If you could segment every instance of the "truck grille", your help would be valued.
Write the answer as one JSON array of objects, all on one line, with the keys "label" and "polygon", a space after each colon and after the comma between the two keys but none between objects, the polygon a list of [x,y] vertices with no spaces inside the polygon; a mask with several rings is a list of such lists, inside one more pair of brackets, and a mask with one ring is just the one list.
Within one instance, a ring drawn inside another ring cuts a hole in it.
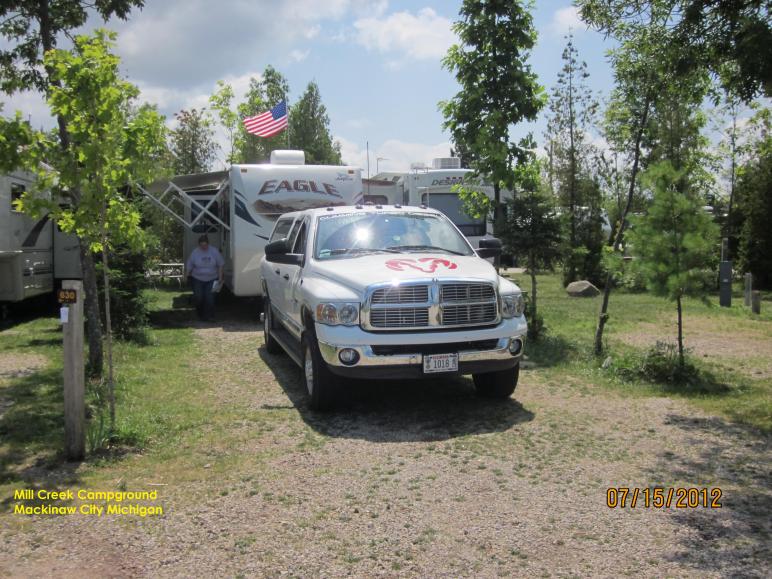
[{"label": "truck grille", "polygon": [[415,284],[407,284],[377,288],[373,290],[366,305],[368,314],[364,316],[363,327],[375,330],[402,329],[421,329],[449,327],[463,327],[496,324],[499,320],[498,304],[495,286],[490,283],[474,281],[454,281],[441,282],[436,280],[431,283]]},{"label": "truck grille", "polygon": [[491,303],[463,305],[442,305],[442,325],[448,326],[465,325],[477,325],[495,321],[497,314],[496,302]]},{"label": "truck grille", "polygon": [[425,285],[408,286],[397,286],[378,289],[373,293],[371,300],[371,304],[390,304],[423,303],[428,302],[429,287]]},{"label": "truck grille", "polygon": [[441,287],[441,300],[443,303],[452,302],[475,302],[495,299],[495,292],[491,285],[483,283],[454,283],[452,284],[443,284]]},{"label": "truck grille", "polygon": [[382,328],[400,328],[427,327],[429,324],[429,314],[427,306],[422,308],[401,308],[373,309],[370,314],[370,323],[373,327]]}]

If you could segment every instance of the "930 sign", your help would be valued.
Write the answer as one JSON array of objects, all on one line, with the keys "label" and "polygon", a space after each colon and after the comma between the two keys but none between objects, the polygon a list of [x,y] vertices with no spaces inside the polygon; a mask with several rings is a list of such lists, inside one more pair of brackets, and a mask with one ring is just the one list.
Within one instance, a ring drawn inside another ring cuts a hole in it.
[{"label": "930 sign", "polygon": [[73,304],[77,302],[77,293],[75,290],[61,289],[57,293],[58,299],[59,304]]}]

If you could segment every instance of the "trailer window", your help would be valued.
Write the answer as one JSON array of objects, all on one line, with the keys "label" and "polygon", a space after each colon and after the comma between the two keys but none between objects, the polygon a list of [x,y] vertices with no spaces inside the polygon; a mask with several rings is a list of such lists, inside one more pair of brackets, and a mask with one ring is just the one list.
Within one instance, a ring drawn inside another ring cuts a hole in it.
[{"label": "trailer window", "polygon": [[293,218],[285,218],[278,221],[274,229],[269,242],[272,242],[281,239],[288,238],[288,234],[293,222]]},{"label": "trailer window", "polygon": [[22,184],[16,183],[11,183],[11,211],[18,211],[16,206],[16,202],[20,200],[27,188]]},{"label": "trailer window", "polygon": [[480,218],[471,217],[465,213],[462,200],[457,194],[451,193],[436,193],[422,196],[422,203],[423,203],[444,213],[459,229],[465,236],[484,236],[486,233],[486,225],[484,217]]}]

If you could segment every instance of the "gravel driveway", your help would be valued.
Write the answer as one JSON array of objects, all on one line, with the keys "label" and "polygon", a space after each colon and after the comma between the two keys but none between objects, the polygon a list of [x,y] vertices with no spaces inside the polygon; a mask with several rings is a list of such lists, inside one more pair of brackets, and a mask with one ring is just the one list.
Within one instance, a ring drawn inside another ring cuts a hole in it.
[{"label": "gravel driveway", "polygon": [[[203,428],[200,438],[190,446],[191,468],[173,479],[160,467],[147,467],[140,455],[106,468],[138,490],[157,483],[166,514],[162,518],[60,517],[29,519],[1,533],[0,576],[214,576],[323,577],[680,576],[771,576],[772,448],[768,439],[715,417],[700,414],[682,401],[665,398],[625,397],[546,367],[523,370],[515,397],[504,404],[476,399],[470,379],[411,383],[346,384],[344,408],[330,415],[307,410],[300,385],[300,372],[287,357],[266,355],[257,325],[231,323],[222,327],[196,329],[205,356],[197,370],[212,382],[214,414],[236,409],[251,419],[237,419],[216,433]],[[605,505],[608,486],[645,488],[653,485],[722,488],[722,509],[610,509]]]}]

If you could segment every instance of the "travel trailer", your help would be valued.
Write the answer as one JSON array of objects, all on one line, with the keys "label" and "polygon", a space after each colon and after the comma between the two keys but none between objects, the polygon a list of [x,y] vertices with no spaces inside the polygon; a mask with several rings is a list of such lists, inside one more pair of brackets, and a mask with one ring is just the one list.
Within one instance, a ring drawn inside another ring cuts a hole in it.
[{"label": "travel trailer", "polygon": [[[428,167],[422,163],[414,163],[408,173],[380,173],[364,183],[365,200],[378,204],[398,204],[417,206],[424,205],[441,210],[475,246],[482,237],[492,234],[492,225],[485,217],[475,218],[466,214],[463,209],[463,201],[453,189],[454,185],[462,183],[474,171],[461,168],[460,158],[455,157],[437,158],[432,161],[432,166]],[[494,198],[493,186],[483,186],[482,190],[488,197]],[[511,192],[501,191],[501,202],[511,198]]]},{"label": "travel trailer", "polygon": [[0,175],[0,304],[21,301],[35,296],[50,293],[55,289],[57,280],[66,279],[77,279],[81,278],[79,247],[77,238],[60,232],[47,215],[39,219],[33,219],[15,209],[14,202],[34,186],[34,176],[30,173],[16,171],[5,175]]},{"label": "travel trailer", "polygon": [[147,197],[185,226],[183,245],[184,257],[188,256],[195,246],[200,235],[206,233],[211,244],[220,250],[225,260],[225,282],[234,295],[241,296],[262,296],[262,287],[259,280],[259,265],[275,223],[280,215],[288,212],[314,208],[353,205],[363,202],[361,170],[350,166],[305,165],[304,151],[288,151],[278,150],[272,152],[269,164],[237,164],[224,171],[173,177],[171,181],[155,183],[141,190]]}]

